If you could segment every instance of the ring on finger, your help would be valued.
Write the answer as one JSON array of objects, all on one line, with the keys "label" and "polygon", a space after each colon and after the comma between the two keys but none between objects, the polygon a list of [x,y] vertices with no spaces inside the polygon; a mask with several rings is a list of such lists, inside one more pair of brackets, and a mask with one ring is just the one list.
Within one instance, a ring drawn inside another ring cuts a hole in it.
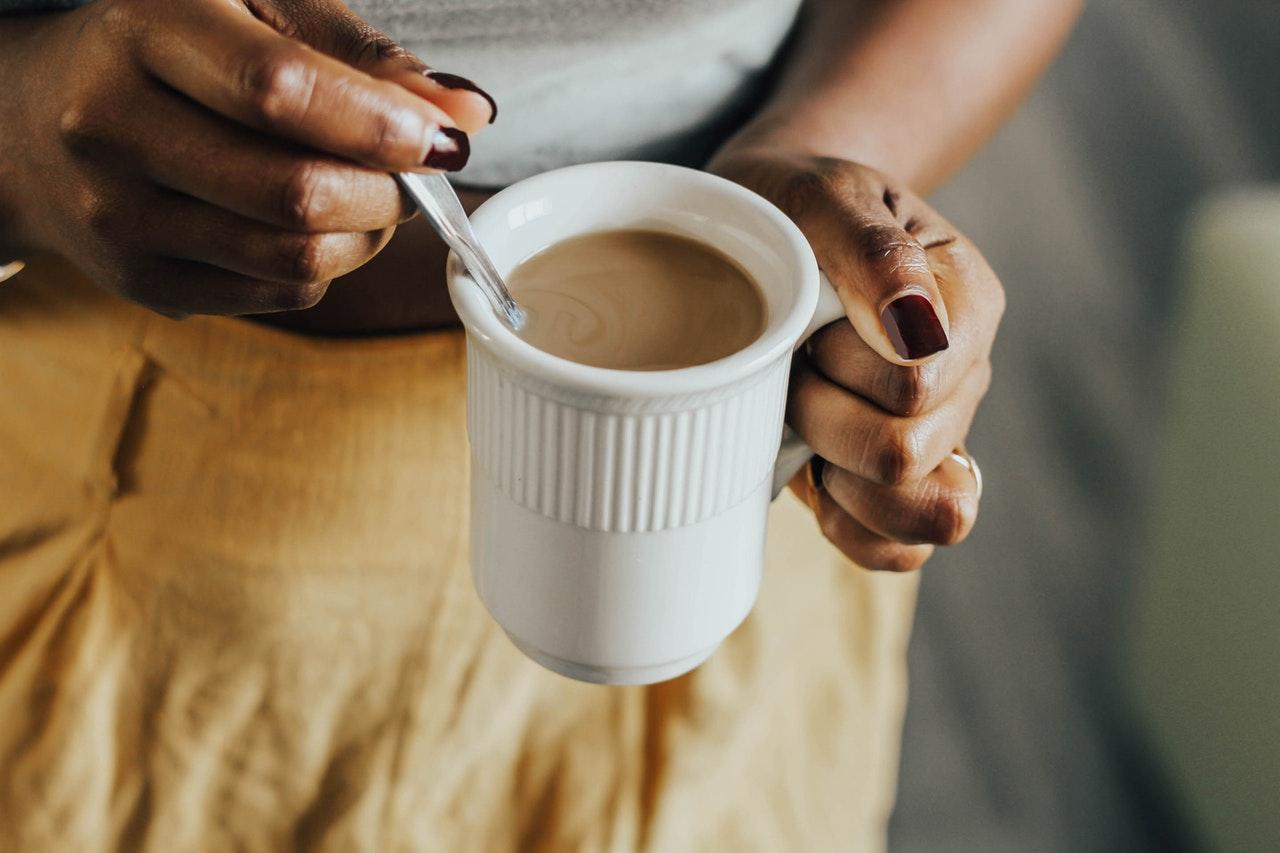
[{"label": "ring on finger", "polygon": [[949,458],[967,469],[974,479],[976,490],[976,497],[980,499],[983,492],[983,479],[981,471],[975,459],[963,448],[958,448],[949,453]]}]

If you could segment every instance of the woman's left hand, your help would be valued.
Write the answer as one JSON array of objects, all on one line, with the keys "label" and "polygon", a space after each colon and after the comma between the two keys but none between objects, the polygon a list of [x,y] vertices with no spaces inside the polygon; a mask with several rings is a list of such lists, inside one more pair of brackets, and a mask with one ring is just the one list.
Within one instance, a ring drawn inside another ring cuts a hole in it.
[{"label": "woman's left hand", "polygon": [[726,148],[708,168],[765,196],[791,217],[809,239],[819,263],[836,288],[850,321],[834,323],[816,333],[796,355],[788,404],[788,422],[819,456],[790,485],[813,508],[823,534],[851,559],[870,569],[914,571],[931,555],[934,546],[958,543],[969,533],[978,512],[978,477],[951,455],[962,448],[974,415],[991,377],[990,352],[1005,303],[1002,285],[975,246],[913,192],[870,167],[839,159]]}]

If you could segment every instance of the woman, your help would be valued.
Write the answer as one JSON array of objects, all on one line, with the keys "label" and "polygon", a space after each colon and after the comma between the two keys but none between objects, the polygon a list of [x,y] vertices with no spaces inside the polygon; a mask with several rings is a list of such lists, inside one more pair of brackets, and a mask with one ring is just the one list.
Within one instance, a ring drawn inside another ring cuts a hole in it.
[{"label": "woman", "polygon": [[[1078,9],[1064,0],[809,2],[784,47],[796,8],[767,0],[458,7],[386,0],[347,8],[332,0],[100,0],[72,11],[0,17],[0,263],[20,257],[27,267],[0,287],[0,706],[0,850],[98,850],[872,849],[883,846],[903,689],[902,657],[914,588],[831,559],[794,502],[776,506],[765,587],[757,610],[712,660],[689,676],[654,688],[606,689],[568,683],[521,659],[476,603],[467,579],[463,352],[441,280],[443,248],[409,212],[387,172],[423,168],[457,171],[471,206],[504,182],[575,161],[639,156],[702,165],[764,194],[798,222],[853,320],[824,329],[796,362],[788,419],[820,456],[793,485],[832,544],[859,566],[905,573],[967,533],[977,512],[978,482],[959,449],[985,388],[1003,291],[976,249],[921,200],[997,125],[1053,54]],[[371,16],[434,66],[492,78],[504,112],[469,79],[434,71],[356,15]]]}]

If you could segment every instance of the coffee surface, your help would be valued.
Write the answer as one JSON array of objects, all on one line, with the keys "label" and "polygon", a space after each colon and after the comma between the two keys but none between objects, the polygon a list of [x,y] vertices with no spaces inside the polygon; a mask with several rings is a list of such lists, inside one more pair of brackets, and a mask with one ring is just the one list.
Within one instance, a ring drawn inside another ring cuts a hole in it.
[{"label": "coffee surface", "polygon": [[587,365],[628,370],[664,370],[703,364],[731,355],[756,340],[766,327],[766,304],[757,284],[734,262],[714,248],[690,239],[654,231],[625,229],[596,232],[563,240],[527,258],[509,276],[507,282],[514,297],[527,312],[528,322],[519,335],[530,344],[556,356]]}]

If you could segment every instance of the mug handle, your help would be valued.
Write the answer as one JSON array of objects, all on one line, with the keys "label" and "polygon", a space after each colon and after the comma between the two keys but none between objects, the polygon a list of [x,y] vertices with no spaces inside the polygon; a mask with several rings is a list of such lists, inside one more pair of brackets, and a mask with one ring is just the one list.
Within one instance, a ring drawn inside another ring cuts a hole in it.
[{"label": "mug handle", "polygon": [[[792,429],[784,423],[781,441],[774,469],[771,496],[776,498],[800,469],[807,463],[814,453]],[[797,342],[796,349],[803,345],[816,331],[846,316],[843,306],[825,273],[819,272],[819,297],[813,317]]]}]

